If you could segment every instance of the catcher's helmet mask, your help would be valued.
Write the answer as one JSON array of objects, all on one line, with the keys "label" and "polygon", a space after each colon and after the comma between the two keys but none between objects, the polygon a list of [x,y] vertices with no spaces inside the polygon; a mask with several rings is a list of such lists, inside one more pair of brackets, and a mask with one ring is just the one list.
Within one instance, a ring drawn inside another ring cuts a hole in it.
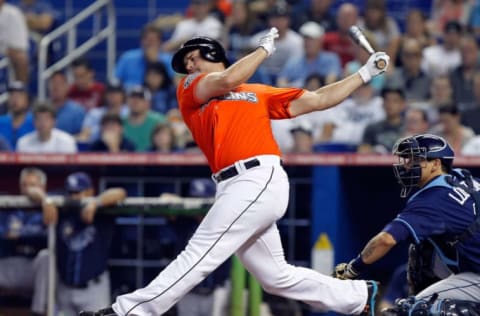
[{"label": "catcher's helmet mask", "polygon": [[394,146],[392,153],[399,157],[399,163],[393,165],[395,177],[402,188],[401,193],[401,197],[405,197],[410,193],[413,188],[418,186],[421,178],[421,162],[427,160],[440,159],[442,164],[448,173],[451,170],[454,158],[454,153],[451,147],[446,140],[439,136],[430,134],[421,134],[414,136],[407,137],[400,139]]},{"label": "catcher's helmet mask", "polygon": [[225,50],[219,42],[211,38],[207,37],[196,37],[184,43],[180,49],[175,53],[172,59],[172,66],[174,70],[178,73],[187,74],[188,72],[185,65],[184,59],[187,54],[192,51],[199,49],[200,51],[200,55],[205,59],[211,62],[222,62],[227,68],[230,64],[226,56]]}]

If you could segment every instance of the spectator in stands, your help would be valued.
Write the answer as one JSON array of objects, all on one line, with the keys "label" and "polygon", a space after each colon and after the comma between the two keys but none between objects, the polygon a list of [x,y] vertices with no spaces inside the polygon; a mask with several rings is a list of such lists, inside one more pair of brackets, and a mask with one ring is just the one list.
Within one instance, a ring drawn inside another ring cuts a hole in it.
[{"label": "spectator in stands", "polygon": [[290,152],[293,153],[309,153],[313,152],[314,137],[313,136],[313,127],[308,120],[301,120],[290,129],[293,139],[293,146]]},{"label": "spectator in stands", "polygon": [[400,48],[401,50],[403,46],[405,41],[412,39],[416,40],[420,45],[422,50],[427,47],[436,44],[436,39],[432,36],[427,27],[426,22],[426,18],[423,12],[419,9],[410,9],[407,14],[405,25],[405,31],[403,35],[402,33]]},{"label": "spectator in stands", "polygon": [[72,69],[74,81],[68,94],[69,98],[79,103],[88,111],[94,108],[99,107],[103,104],[103,100],[105,88],[103,83],[95,81],[95,72],[90,63],[84,58],[76,59],[72,64]]},{"label": "spectator in stands", "polygon": [[167,67],[170,78],[172,78],[174,74],[173,70],[170,65],[171,61],[171,54],[167,53],[162,50],[162,32],[151,24],[147,24],[142,30],[141,35],[141,47],[139,48],[128,50],[120,56],[115,68],[115,76],[123,85],[126,90],[143,84],[146,70],[149,63],[160,62]]},{"label": "spectator in stands", "polygon": [[430,128],[430,124],[428,115],[427,110],[423,109],[419,107],[409,107],[406,112],[405,117],[405,128],[404,135],[405,137],[428,133]]},{"label": "spectator in stands", "polygon": [[152,96],[152,102],[151,109],[164,115],[171,109],[177,107],[175,91],[175,87],[172,82],[168,75],[166,67],[161,63],[158,62],[149,64],[145,75],[144,86],[148,89]]},{"label": "spectator in stands", "polygon": [[460,155],[471,156],[479,156],[480,154],[480,135],[477,135],[473,137],[463,145],[460,153],[462,154]]},{"label": "spectator in stands", "polygon": [[151,110],[151,95],[149,91],[142,87],[137,87],[130,90],[127,102],[130,109],[129,116],[124,121],[124,129],[126,137],[133,142],[137,151],[147,151],[151,146],[151,135],[153,130],[157,124],[165,121],[165,116]]},{"label": "spectator in stands", "polygon": [[461,112],[473,106],[474,99],[473,88],[473,78],[475,73],[480,71],[479,51],[477,42],[474,36],[466,35],[461,39],[461,64],[450,73],[450,80],[452,84],[453,92],[453,99]]},{"label": "spectator in stands", "polygon": [[[365,6],[363,19],[359,22],[359,26],[367,32],[369,32],[374,39],[377,45],[376,48],[381,51],[385,51],[394,62],[396,60],[400,41],[400,30],[395,20],[387,14],[386,4],[384,0],[367,0]],[[393,70],[393,67],[388,70]]]},{"label": "spectator in stands", "polygon": [[448,74],[453,69],[459,66],[461,62],[460,46],[460,42],[462,34],[462,27],[457,21],[451,21],[445,24],[445,25],[442,43],[427,47],[423,50],[422,69],[426,74],[433,78],[435,76]]},{"label": "spectator in stands", "polygon": [[109,250],[113,235],[114,217],[97,213],[98,208],[115,205],[125,199],[127,193],[121,188],[110,188],[95,196],[94,186],[89,175],[83,172],[76,172],[68,176],[65,182],[66,200],[68,211],[60,214],[57,230],[57,268],[59,277],[57,295],[57,304],[60,314],[68,316],[78,315],[81,310],[94,309],[111,304],[110,281],[108,266]]},{"label": "spectator in stands", "polygon": [[464,26],[467,25],[470,14],[474,1],[468,0],[433,0],[432,3],[431,18],[429,22],[429,27],[435,36],[439,36],[444,29],[446,24],[451,21],[455,21]]},{"label": "spectator in stands", "polygon": [[77,153],[77,148],[75,140],[71,135],[55,128],[56,119],[55,118],[56,114],[55,109],[51,105],[43,103],[39,103],[34,107],[33,111],[35,130],[23,136],[18,140],[17,147],[17,152],[32,153]]},{"label": "spectator in stands", "polygon": [[318,24],[314,22],[308,22],[301,26],[299,33],[303,36],[304,50],[304,54],[300,57],[289,59],[278,75],[277,85],[281,87],[289,86],[304,87],[306,77],[313,73],[318,73],[324,78],[326,85],[335,81],[341,76],[341,64],[337,55],[327,51],[322,51],[322,41],[324,34],[323,28]]},{"label": "spectator in stands", "polygon": [[135,147],[133,143],[124,136],[123,127],[123,121],[121,117],[117,114],[110,112],[106,112],[101,120],[101,131],[100,138],[93,142],[90,147],[90,151],[101,152],[108,152],[112,153],[125,152],[131,152],[135,151]]},{"label": "spectator in stands", "polygon": [[212,4],[212,0],[190,0],[190,7],[191,17],[184,19],[177,24],[169,40],[164,43],[163,48],[166,51],[174,51],[179,48],[182,43],[191,38],[197,36],[205,36],[219,40],[221,39],[222,33],[222,22],[218,18],[211,14]]},{"label": "spectator in stands", "polygon": [[475,1],[473,6],[471,12],[468,22],[468,27],[477,38],[480,34],[480,3],[479,1]]},{"label": "spectator in stands", "polygon": [[31,311],[33,316],[46,315],[48,277],[48,252],[46,248],[46,232],[43,223],[47,224],[56,223],[56,209],[48,198],[46,192],[47,178],[45,173],[39,168],[23,168],[20,174],[20,194],[28,197],[35,203],[41,205],[42,212],[17,210],[8,212],[4,211],[0,212],[0,232],[1,236],[0,243],[0,287],[4,289],[12,289],[32,296]]},{"label": "spectator in stands", "polygon": [[69,84],[65,73],[61,72],[55,72],[50,78],[48,84],[49,98],[56,112],[56,128],[68,133],[73,136],[79,134],[82,128],[83,121],[85,117],[86,111],[84,107],[78,103],[68,98],[69,88]]},{"label": "spectator in stands", "polygon": [[8,141],[1,135],[0,136],[0,151],[11,151],[12,149]]},{"label": "spectator in stands", "polygon": [[400,53],[402,64],[402,66],[398,67],[391,73],[386,76],[386,84],[402,87],[404,89],[407,101],[426,101],[429,97],[429,89],[431,85],[431,78],[424,73],[421,69],[422,53],[422,48],[420,43],[415,39],[412,38],[404,40]]},{"label": "spectator in stands", "polygon": [[[290,9],[287,3],[283,0],[279,0],[270,10],[268,13],[268,19],[269,27],[277,27],[279,36],[275,41],[276,47],[275,53],[263,62],[261,68],[269,78],[269,83],[275,83],[280,72],[288,61],[301,59],[304,54],[303,46],[303,40],[302,36],[290,28]],[[256,34],[251,38],[250,44],[251,48],[256,47],[260,38],[265,35],[267,31],[263,31]]]},{"label": "spectator in stands", "polygon": [[466,110],[462,111],[461,115],[462,117],[462,124],[473,129],[476,135],[480,135],[480,72],[473,73],[473,90],[474,100],[470,108]]},{"label": "spectator in stands", "polygon": [[358,10],[356,6],[348,2],[341,5],[338,10],[336,21],[338,29],[335,31],[327,32],[323,39],[323,48],[338,55],[341,61],[342,68],[344,68],[347,63],[355,59],[355,52],[356,46],[349,35],[349,29],[352,25],[356,25],[358,20]]},{"label": "spectator in stands", "polygon": [[382,89],[383,105],[386,116],[385,120],[368,125],[364,131],[362,144],[358,148],[358,153],[390,153],[394,144],[402,135],[404,128],[404,113],[407,107],[404,91],[401,88],[388,86]]},{"label": "spectator in stands", "polygon": [[27,93],[25,85],[19,81],[15,81],[8,86],[7,90],[9,94],[7,102],[8,114],[0,116],[0,135],[2,135],[9,144],[12,149],[16,148],[18,139],[26,134],[31,132],[34,130],[33,115],[30,109],[30,104],[29,97]]},{"label": "spectator in stands", "polygon": [[458,108],[455,104],[449,104],[443,106],[439,108],[439,124],[433,127],[431,131],[433,134],[438,135],[446,139],[451,146],[454,151],[460,153],[463,147],[475,134],[472,129],[461,124],[461,114]]},{"label": "spectator in stands", "polygon": [[188,147],[191,149],[192,146],[196,146],[196,144],[193,140],[193,138],[190,131],[187,127],[180,112],[178,108],[170,110],[167,114],[167,121],[168,123],[174,131],[175,147],[180,150],[184,150]]},{"label": "spectator in stands", "polygon": [[0,57],[5,56],[9,58],[14,71],[15,78],[14,79],[28,84],[29,70],[29,62],[28,51],[29,47],[28,30],[25,20],[25,18],[19,9],[3,0],[0,0]]},{"label": "spectator in stands", "polygon": [[167,122],[165,123],[161,123],[156,126],[152,132],[151,139],[152,145],[149,150],[150,151],[158,153],[168,153],[177,152],[180,150],[176,146],[177,142],[175,132],[172,126]]},{"label": "spectator in stands", "polygon": [[331,9],[333,2],[332,0],[310,0],[309,2],[305,1],[306,6],[300,10],[294,12],[293,17],[292,29],[297,30],[301,27],[300,26],[309,21],[315,22],[321,25],[326,32],[335,31],[337,27],[334,15],[332,15]]},{"label": "spectator in stands", "polygon": [[237,60],[244,56],[246,50],[250,50],[250,37],[263,30],[263,26],[256,16],[251,10],[247,0],[240,0],[232,2],[232,14],[226,19],[223,38],[223,41],[229,55],[233,60]]},{"label": "spectator in stands", "polygon": [[50,2],[41,0],[18,0],[13,3],[20,8],[25,16],[26,22],[30,31],[36,33],[40,35],[46,34],[52,30],[55,22],[58,18],[58,14],[53,8]]},{"label": "spectator in stands", "polygon": [[106,87],[105,96],[105,105],[101,107],[92,109],[87,113],[83,122],[82,130],[78,139],[79,141],[89,143],[98,140],[100,137],[100,128],[102,117],[107,113],[113,113],[119,115],[123,120],[127,117],[129,113],[128,105],[126,105],[126,94],[122,84],[115,82],[110,84]]}]

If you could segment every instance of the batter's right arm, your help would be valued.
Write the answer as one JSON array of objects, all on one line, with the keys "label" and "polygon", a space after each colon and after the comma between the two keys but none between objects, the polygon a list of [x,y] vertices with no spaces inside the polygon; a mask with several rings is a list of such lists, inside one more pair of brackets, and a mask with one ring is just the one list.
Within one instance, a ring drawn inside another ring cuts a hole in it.
[{"label": "batter's right arm", "polygon": [[[358,72],[347,77],[342,80],[336,82],[323,87],[315,91],[307,91],[304,93],[297,99],[292,101],[290,107],[290,114],[294,117],[315,111],[325,110],[338,104],[347,98],[359,87],[371,80],[371,78],[382,73],[388,68],[389,56],[382,52],[377,52],[370,56],[370,57],[364,66],[362,66]],[[379,60],[383,60],[388,65],[381,69],[377,68],[376,65]]]}]

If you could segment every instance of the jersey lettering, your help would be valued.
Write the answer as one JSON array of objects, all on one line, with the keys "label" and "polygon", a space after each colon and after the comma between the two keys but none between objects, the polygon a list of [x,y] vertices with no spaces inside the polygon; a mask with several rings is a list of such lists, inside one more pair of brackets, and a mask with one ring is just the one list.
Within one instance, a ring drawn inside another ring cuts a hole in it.
[{"label": "jersey lettering", "polygon": [[454,186],[453,191],[455,194],[451,193],[449,193],[449,197],[450,197],[456,201],[460,204],[463,205],[465,202],[470,196],[470,194],[466,192],[466,191],[459,187],[455,187]]},{"label": "jersey lettering", "polygon": [[236,101],[238,100],[245,101],[253,103],[258,103],[258,99],[257,95],[253,92],[230,92],[219,98],[219,99],[224,100],[231,100]]}]

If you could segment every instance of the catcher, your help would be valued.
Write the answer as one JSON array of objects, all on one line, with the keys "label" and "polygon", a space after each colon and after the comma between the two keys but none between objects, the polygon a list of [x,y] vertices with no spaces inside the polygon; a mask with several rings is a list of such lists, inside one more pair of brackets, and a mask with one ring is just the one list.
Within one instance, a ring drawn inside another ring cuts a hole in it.
[{"label": "catcher", "polygon": [[370,265],[386,255],[397,243],[408,240],[413,243],[410,247],[409,253],[408,278],[411,295],[415,296],[398,302],[395,307],[384,312],[387,315],[453,315],[480,315],[480,217],[477,211],[480,185],[467,170],[452,169],[454,153],[450,145],[441,137],[428,134],[423,134],[400,139],[394,147],[393,152],[399,159],[399,163],[394,165],[394,173],[402,188],[401,197],[409,197],[405,207],[396,218],[386,225],[384,229],[368,242],[359,256],[347,263],[337,264],[333,275],[340,279],[355,279]]}]

